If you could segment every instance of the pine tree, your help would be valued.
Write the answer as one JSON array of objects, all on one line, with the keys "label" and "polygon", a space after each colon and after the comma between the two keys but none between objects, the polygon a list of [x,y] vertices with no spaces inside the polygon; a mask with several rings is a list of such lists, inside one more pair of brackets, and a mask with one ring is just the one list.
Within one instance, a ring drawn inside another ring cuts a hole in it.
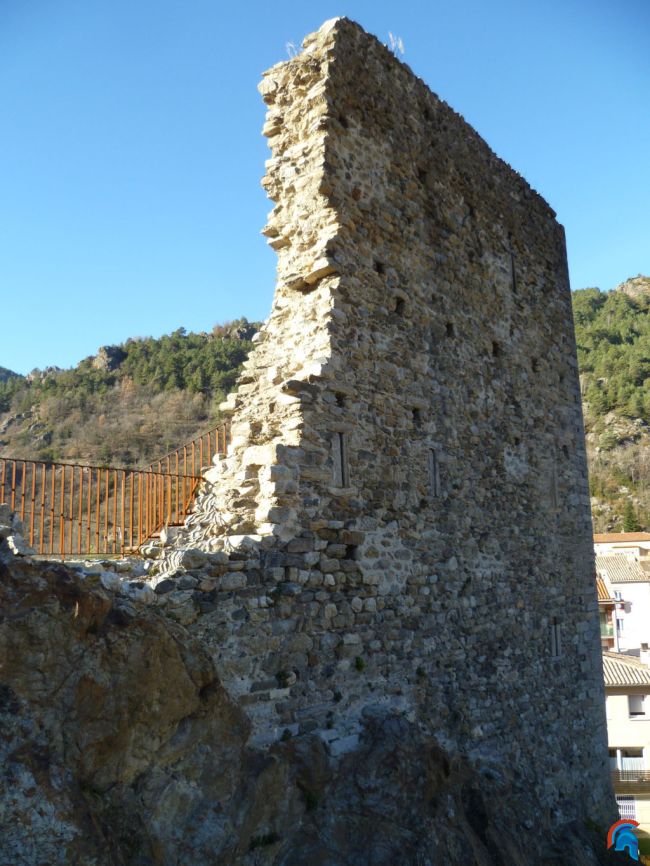
[{"label": "pine tree", "polygon": [[636,512],[632,500],[628,498],[625,505],[623,516],[623,532],[637,532],[641,530],[641,526],[638,520]]}]

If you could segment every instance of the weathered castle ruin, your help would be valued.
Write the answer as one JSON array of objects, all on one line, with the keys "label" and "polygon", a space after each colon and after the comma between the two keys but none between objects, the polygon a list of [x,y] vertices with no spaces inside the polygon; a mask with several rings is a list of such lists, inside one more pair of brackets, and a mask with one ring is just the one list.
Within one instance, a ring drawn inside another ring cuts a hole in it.
[{"label": "weathered castle ruin", "polygon": [[[596,864],[615,810],[609,781],[599,632],[582,421],[563,231],[550,207],[462,120],[381,44],[348,19],[335,19],[305,40],[303,53],[267,71],[260,88],[269,111],[264,129],[272,150],[263,183],[275,205],[264,232],[278,255],[278,280],[271,314],[226,409],[233,419],[229,456],[210,469],[195,511],[140,591],[156,603],[141,609],[51,565],[44,572],[24,561],[0,581],[14,615],[0,631],[0,646],[21,648],[4,672],[0,704],[15,733],[7,752],[20,770],[8,782],[13,829],[0,847],[22,855],[3,862],[265,866],[490,866]],[[31,831],[33,790],[51,809]],[[43,770],[43,731],[49,734],[48,771]]]},{"label": "weathered castle ruin", "polygon": [[[533,802],[563,814],[609,802],[601,671],[584,444],[563,230],[549,206],[474,131],[375,39],[347,19],[334,19],[305,40],[302,54],[267,71],[260,89],[269,110],[264,128],[272,150],[263,184],[275,204],[264,233],[278,254],[278,279],[272,311],[237,389],[224,406],[233,415],[230,455],[207,474],[208,487],[179,546],[232,553],[202,585],[216,604],[195,626],[210,643],[229,690],[254,722],[254,743],[317,729],[335,753],[354,748],[362,714],[372,708],[404,712],[453,749],[517,768]],[[187,554],[171,554],[167,570]]]}]

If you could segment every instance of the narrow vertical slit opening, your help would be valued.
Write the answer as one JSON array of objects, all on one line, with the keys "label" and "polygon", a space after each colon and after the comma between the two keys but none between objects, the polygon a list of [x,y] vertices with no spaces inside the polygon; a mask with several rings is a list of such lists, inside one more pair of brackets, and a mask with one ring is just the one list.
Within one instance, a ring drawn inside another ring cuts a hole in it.
[{"label": "narrow vertical slit opening", "polygon": [[429,493],[431,497],[436,498],[440,497],[440,482],[439,463],[437,454],[434,449],[429,449],[428,456]]},{"label": "narrow vertical slit opening", "polygon": [[510,253],[511,267],[511,280],[512,290],[514,294],[517,294],[518,290],[516,274],[515,256],[513,252]]},{"label": "narrow vertical slit opening", "polygon": [[556,658],[562,656],[562,641],[561,626],[556,617],[553,619],[550,626],[550,636],[551,656]]},{"label": "narrow vertical slit opening", "polygon": [[344,488],[349,487],[349,475],[348,452],[347,434],[338,432],[334,432],[332,438],[333,480],[334,486]]}]

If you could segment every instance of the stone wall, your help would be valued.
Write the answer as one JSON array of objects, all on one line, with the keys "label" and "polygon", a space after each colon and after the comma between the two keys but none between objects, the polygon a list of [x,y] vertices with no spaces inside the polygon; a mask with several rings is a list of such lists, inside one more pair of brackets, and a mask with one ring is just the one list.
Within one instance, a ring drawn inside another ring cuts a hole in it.
[{"label": "stone wall", "polygon": [[233,437],[228,457],[208,472],[195,515],[161,564],[159,601],[208,643],[225,683],[253,722],[253,743],[317,731],[334,756],[353,748],[367,708],[402,713],[451,752],[496,767],[509,767],[535,810],[562,820],[611,813],[604,707],[585,454],[563,230],[548,205],[468,125],[376,40],[347,19],[335,19],[305,40],[302,54],[266,72],[260,90],[269,108],[265,128],[272,151],[263,183],[275,205],[264,232],[278,253],[278,278],[271,316],[260,333],[236,393],[229,398]]}]

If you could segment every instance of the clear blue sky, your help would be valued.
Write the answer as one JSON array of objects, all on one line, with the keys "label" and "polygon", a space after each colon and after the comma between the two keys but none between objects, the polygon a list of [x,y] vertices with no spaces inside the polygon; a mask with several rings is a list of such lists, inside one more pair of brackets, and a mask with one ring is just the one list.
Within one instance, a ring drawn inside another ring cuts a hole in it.
[{"label": "clear blue sky", "polygon": [[259,184],[268,150],[260,133],[265,109],[256,89],[262,70],[287,57],[286,43],[298,43],[327,18],[347,14],[387,43],[389,30],[404,39],[405,61],[547,199],[566,228],[572,287],[598,286],[607,290],[631,275],[650,272],[650,9],[649,0],[428,0],[325,2],[219,2],[215,0],[0,0],[0,365],[22,372],[51,364],[66,367],[95,352],[100,345],[176,329],[209,330],[215,323],[244,315],[253,320],[268,315],[274,286],[275,256],[259,233],[271,206]]}]

